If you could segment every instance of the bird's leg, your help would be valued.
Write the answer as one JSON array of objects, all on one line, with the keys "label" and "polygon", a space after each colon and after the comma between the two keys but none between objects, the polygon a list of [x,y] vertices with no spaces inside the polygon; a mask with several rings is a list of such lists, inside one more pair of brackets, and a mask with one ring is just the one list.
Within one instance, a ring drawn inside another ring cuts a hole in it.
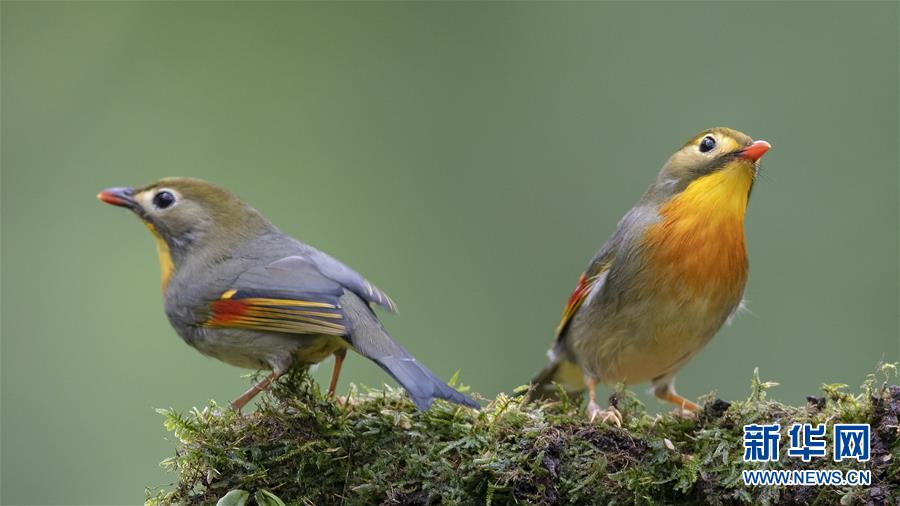
[{"label": "bird's leg", "polygon": [[586,410],[586,414],[592,423],[598,418],[600,423],[604,423],[613,422],[616,426],[621,427],[621,414],[614,406],[610,406],[606,410],[600,408],[596,401],[596,386],[598,382],[596,379],[589,376],[585,376],[585,382],[588,386],[589,402]]},{"label": "bird's leg", "polygon": [[240,396],[231,402],[231,407],[237,411],[239,411],[251,400],[258,394],[263,391],[272,383],[278,379],[284,372],[273,371],[272,373],[250,388]]},{"label": "bird's leg", "polygon": [[345,348],[343,348],[334,353],[335,358],[335,362],[333,367],[331,379],[327,395],[330,399],[334,397],[340,373],[343,362],[347,352]]},{"label": "bird's leg", "polygon": [[682,416],[689,416],[701,410],[700,406],[681,396],[675,390],[672,381],[654,385],[654,394],[659,399],[676,405],[675,414]]}]

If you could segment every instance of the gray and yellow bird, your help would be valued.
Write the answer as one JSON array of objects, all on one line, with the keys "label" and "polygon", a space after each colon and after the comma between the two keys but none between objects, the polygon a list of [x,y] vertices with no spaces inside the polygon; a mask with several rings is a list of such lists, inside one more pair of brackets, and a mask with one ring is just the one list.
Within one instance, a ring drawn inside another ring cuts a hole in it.
[{"label": "gray and yellow bird", "polygon": [[604,410],[596,403],[596,384],[634,384],[650,381],[658,398],[676,404],[680,410],[697,410],[699,406],[675,393],[674,376],[709,341],[740,306],[748,273],[744,236],[744,215],[761,158],[771,146],[729,128],[714,128],[697,134],[669,158],[653,183],[638,202],[619,222],[616,230],[590,262],[566,304],[548,364],[532,381],[531,398],[554,396],[556,382],[573,394],[589,390],[588,417],[621,423],[620,416],[614,407]]},{"label": "gray and yellow bird", "polygon": [[101,201],[129,209],[140,218],[155,236],[160,260],[166,316],[182,340],[204,354],[239,367],[272,370],[271,374],[233,401],[232,406],[238,410],[294,365],[316,364],[334,354],[335,362],[328,394],[333,396],[346,350],[351,349],[374,361],[404,387],[419,409],[427,409],[435,397],[477,409],[479,404],[445,384],[413,357],[386,332],[370,306],[374,304],[395,312],[395,305],[388,296],[346,265],[322,252],[280,232],[268,219],[227,191],[203,180],[184,178],[166,178],[142,188],[110,188],[97,195]]}]

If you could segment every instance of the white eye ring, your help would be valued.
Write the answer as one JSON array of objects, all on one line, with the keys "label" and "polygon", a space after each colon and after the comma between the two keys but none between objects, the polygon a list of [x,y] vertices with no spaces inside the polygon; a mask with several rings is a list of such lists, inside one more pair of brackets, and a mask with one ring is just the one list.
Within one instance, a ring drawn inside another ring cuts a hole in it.
[{"label": "white eye ring", "polygon": [[698,150],[702,153],[706,153],[711,151],[715,148],[717,143],[715,138],[711,135],[707,135],[702,139],[698,145]]},{"label": "white eye ring", "polygon": [[179,198],[175,191],[165,188],[156,190],[150,200],[154,208],[161,211],[168,209],[177,204]]}]

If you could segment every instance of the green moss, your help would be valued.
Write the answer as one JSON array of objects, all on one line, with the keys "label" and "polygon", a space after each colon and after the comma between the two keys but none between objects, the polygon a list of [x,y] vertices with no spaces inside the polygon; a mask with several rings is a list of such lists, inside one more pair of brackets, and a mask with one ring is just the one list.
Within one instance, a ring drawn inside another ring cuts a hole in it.
[{"label": "green moss", "polygon": [[[727,504],[808,503],[815,504],[896,503],[900,498],[900,440],[897,427],[900,414],[900,386],[888,386],[897,368],[886,364],[866,380],[859,394],[848,393],[845,385],[823,385],[825,395],[797,408],[766,400],[766,390],[774,385],[753,377],[749,399],[730,403],[708,397],[703,412],[693,420],[670,415],[650,416],[638,400],[622,388],[614,397],[626,421],[622,429],[587,422],[579,401],[568,399],[542,404],[524,404],[522,398],[500,395],[477,412],[439,401],[427,412],[418,412],[401,391],[390,388],[359,393],[354,390],[340,403],[329,401],[303,371],[282,379],[264,398],[256,411],[243,415],[215,404],[183,414],[161,409],[167,427],[181,441],[175,455],[162,464],[180,475],[174,490],[148,490],[148,504],[214,503],[231,492],[225,504],[385,504],[621,504],[644,503],[687,504]],[[741,470],[762,468],[762,464],[743,464],[742,426],[751,423],[782,423],[782,458],[768,468],[813,469],[871,469],[874,485],[867,487],[744,487]],[[807,463],[783,455],[787,430],[792,422],[867,422],[872,424],[872,459],[864,464],[820,458]]]}]

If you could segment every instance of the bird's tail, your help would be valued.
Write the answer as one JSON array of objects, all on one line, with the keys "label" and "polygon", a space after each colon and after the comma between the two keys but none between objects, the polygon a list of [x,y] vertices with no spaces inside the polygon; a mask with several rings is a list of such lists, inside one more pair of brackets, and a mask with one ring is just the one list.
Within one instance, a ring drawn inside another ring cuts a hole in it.
[{"label": "bird's tail", "polygon": [[580,366],[564,357],[551,351],[551,358],[550,363],[537,373],[531,381],[530,387],[526,394],[529,401],[555,399],[559,397],[559,385],[569,395],[578,395],[586,389],[583,373]]},{"label": "bird's tail", "polygon": [[405,388],[416,405],[421,410],[427,410],[435,397],[477,409],[481,408],[476,401],[450,387],[419,362],[389,335],[372,312],[371,308],[354,294],[347,292],[340,298],[344,311],[351,322],[351,343],[355,350],[375,362]]}]

